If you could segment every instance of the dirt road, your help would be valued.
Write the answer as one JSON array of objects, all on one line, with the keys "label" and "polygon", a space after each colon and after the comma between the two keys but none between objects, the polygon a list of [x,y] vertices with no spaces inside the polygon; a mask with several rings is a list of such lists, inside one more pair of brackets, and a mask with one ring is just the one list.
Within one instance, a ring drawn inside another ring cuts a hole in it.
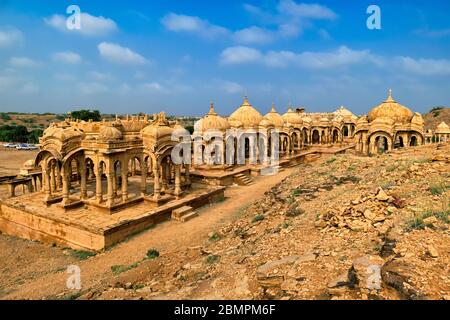
[{"label": "dirt road", "polygon": [[[253,185],[242,187],[230,187],[225,191],[226,200],[209,207],[205,207],[199,210],[199,217],[183,224],[173,221],[169,221],[136,236],[103,253],[83,261],[75,261],[71,259],[63,259],[64,255],[60,248],[47,248],[46,255],[48,260],[48,250],[53,251],[54,258],[48,267],[37,257],[38,261],[27,261],[27,274],[28,278],[24,283],[20,273],[9,272],[14,279],[10,278],[7,269],[1,278],[10,280],[0,284],[3,294],[2,299],[38,299],[57,296],[69,293],[66,287],[66,281],[68,276],[65,272],[68,262],[78,265],[81,270],[82,291],[101,285],[113,282],[115,276],[111,270],[111,266],[118,265],[131,265],[143,259],[150,248],[156,248],[162,255],[185,248],[199,246],[208,238],[208,234],[215,231],[222,226],[238,218],[240,212],[257,199],[262,197],[267,190],[281,181],[296,169],[287,169],[274,176],[262,176],[256,178]],[[9,265],[9,269],[13,269],[14,261],[14,256],[10,253],[8,257],[0,257],[4,265]],[[26,260],[26,254],[34,254],[36,247],[32,250],[16,251],[14,254]],[[34,271],[37,277],[32,277]]]}]

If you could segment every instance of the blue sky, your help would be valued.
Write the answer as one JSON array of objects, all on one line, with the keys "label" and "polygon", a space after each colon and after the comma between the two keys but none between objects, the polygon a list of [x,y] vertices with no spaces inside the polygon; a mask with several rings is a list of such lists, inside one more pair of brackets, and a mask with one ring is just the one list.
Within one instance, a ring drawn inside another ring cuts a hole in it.
[{"label": "blue sky", "polygon": [[[217,112],[227,115],[240,105],[244,95],[248,95],[252,104],[262,112],[268,112],[273,101],[280,112],[284,112],[289,102],[296,106],[303,106],[312,112],[331,111],[343,104],[357,114],[365,113],[386,98],[388,88],[393,88],[395,99],[415,111],[424,112],[433,106],[450,104],[450,1],[382,1],[344,0],[311,2],[298,0],[224,1],[153,0],[149,1],[59,0],[1,0],[0,7],[0,111],[65,112],[78,108],[94,108],[109,113],[153,113],[164,110],[170,114],[201,115],[208,111],[210,100],[215,101]],[[67,6],[77,4],[82,12],[80,30],[68,30],[65,23]],[[369,30],[366,25],[367,7],[376,3],[381,9],[381,30]]]}]

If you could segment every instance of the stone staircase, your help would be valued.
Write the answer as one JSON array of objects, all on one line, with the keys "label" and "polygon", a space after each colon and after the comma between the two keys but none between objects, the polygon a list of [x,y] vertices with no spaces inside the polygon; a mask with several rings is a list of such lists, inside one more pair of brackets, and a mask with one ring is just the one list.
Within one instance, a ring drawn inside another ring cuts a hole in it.
[{"label": "stone staircase", "polygon": [[198,215],[192,207],[188,206],[184,206],[172,211],[172,219],[182,222],[186,222],[198,216]]},{"label": "stone staircase", "polygon": [[236,181],[238,185],[245,186],[251,185],[253,183],[253,179],[249,176],[242,173],[241,173],[234,175],[235,181]]}]

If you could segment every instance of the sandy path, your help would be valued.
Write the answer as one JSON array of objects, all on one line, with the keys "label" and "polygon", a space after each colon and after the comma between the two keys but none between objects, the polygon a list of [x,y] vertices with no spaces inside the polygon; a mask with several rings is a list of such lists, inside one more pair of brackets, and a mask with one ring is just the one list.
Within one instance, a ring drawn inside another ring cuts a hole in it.
[{"label": "sandy path", "polygon": [[[255,179],[253,185],[244,187],[231,187],[226,190],[225,195],[227,199],[210,207],[205,207],[197,211],[201,216],[183,224],[173,221],[169,221],[159,225],[155,228],[132,238],[116,246],[110,250],[87,260],[76,263],[81,269],[82,291],[111,281],[115,277],[111,271],[111,265],[129,265],[142,260],[150,248],[156,248],[163,255],[174,250],[201,245],[208,237],[209,233],[215,231],[225,224],[234,220],[240,211],[257,199],[263,196],[265,191],[280,182],[295,169],[290,168],[274,176],[262,176]],[[66,286],[67,273],[62,272],[49,274],[32,280],[20,286],[13,292],[1,299],[37,299],[56,295],[67,291]]]}]

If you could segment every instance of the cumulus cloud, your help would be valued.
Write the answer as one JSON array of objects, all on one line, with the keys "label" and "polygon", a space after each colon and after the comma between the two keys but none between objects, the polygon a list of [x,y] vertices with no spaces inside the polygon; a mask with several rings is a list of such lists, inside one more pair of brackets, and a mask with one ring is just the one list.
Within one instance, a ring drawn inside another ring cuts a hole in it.
[{"label": "cumulus cloud", "polygon": [[134,65],[144,65],[150,62],[144,57],[128,48],[113,43],[103,42],[98,45],[98,49],[101,57],[110,62],[119,64]]},{"label": "cumulus cloud", "polygon": [[440,75],[450,75],[450,60],[444,59],[428,59],[422,58],[416,59],[409,57],[399,56],[394,59],[394,63],[402,69],[407,72],[425,76]]},{"label": "cumulus cloud", "polygon": [[9,48],[22,43],[24,39],[23,35],[21,31],[17,29],[9,27],[4,27],[0,28],[0,48]]},{"label": "cumulus cloud", "polygon": [[299,18],[315,19],[322,20],[332,20],[337,18],[337,14],[327,7],[322,5],[316,4],[297,3],[292,0],[281,0],[278,5],[277,9],[281,13]]},{"label": "cumulus cloud", "polygon": [[11,57],[9,61],[10,65],[20,68],[29,68],[36,67],[40,65],[39,63],[29,58],[25,57]]},{"label": "cumulus cloud", "polygon": [[264,57],[260,51],[256,49],[243,46],[236,46],[234,47],[230,47],[225,49],[221,54],[220,59],[220,63],[225,65],[230,64],[241,64],[256,63],[262,61]]},{"label": "cumulus cloud", "polygon": [[274,36],[273,32],[256,26],[251,27],[236,31],[234,34],[234,38],[236,42],[247,44],[264,44],[273,41]]},{"label": "cumulus cloud", "polygon": [[264,53],[254,48],[244,47],[231,47],[224,50],[220,57],[221,64],[241,64],[256,63],[263,64],[270,67],[286,67],[292,65],[304,68],[315,69],[327,69],[356,64],[366,62],[379,63],[379,58],[371,54],[369,50],[353,50],[345,46],[341,46],[337,50],[326,52],[307,52],[297,53],[290,51],[271,51]]},{"label": "cumulus cloud", "polygon": [[67,18],[66,16],[56,14],[50,17],[44,18],[45,23],[50,26],[59,31],[64,32],[68,32],[77,33],[86,36],[104,36],[116,31],[118,28],[116,23],[112,19],[106,18],[102,16],[94,16],[88,13],[81,13],[80,19],[81,25],[81,29],[68,29],[66,24]]},{"label": "cumulus cloud", "polygon": [[164,27],[168,30],[174,32],[183,32],[195,34],[199,35],[206,38],[214,38],[228,34],[229,31],[225,28],[212,24],[207,21],[195,16],[191,16],[178,14],[174,13],[170,13],[163,17],[161,21]]},{"label": "cumulus cloud", "polygon": [[52,58],[54,61],[68,64],[77,64],[81,63],[82,59],[82,58],[79,54],[74,52],[67,51],[65,52],[58,52],[53,54],[52,57]]}]

